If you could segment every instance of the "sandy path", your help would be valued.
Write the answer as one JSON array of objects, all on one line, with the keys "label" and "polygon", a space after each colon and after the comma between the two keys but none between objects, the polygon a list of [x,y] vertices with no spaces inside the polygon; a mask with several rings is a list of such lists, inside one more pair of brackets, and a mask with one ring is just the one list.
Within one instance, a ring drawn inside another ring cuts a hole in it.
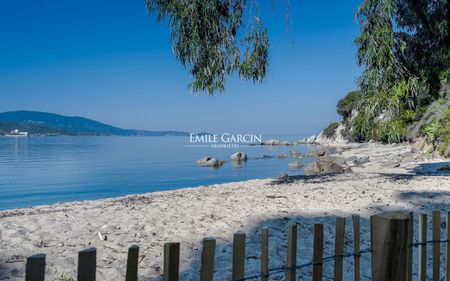
[{"label": "sandy path", "polygon": [[[97,246],[98,280],[124,280],[127,248],[135,243],[140,246],[140,280],[159,280],[162,272],[162,250],[165,242],[181,241],[181,280],[197,280],[198,264],[201,247],[200,242],[203,237],[212,236],[217,238],[216,280],[230,280],[231,240],[234,232],[240,230],[248,232],[247,269],[248,275],[257,273],[259,266],[259,228],[269,226],[271,267],[281,266],[284,262],[287,226],[292,223],[299,224],[299,263],[305,263],[311,260],[312,246],[311,232],[313,223],[325,223],[325,256],[332,254],[334,239],[334,219],[335,215],[348,216],[359,213],[363,218],[363,248],[368,247],[368,215],[386,210],[430,211],[434,209],[450,210],[450,176],[430,176],[407,174],[419,163],[408,163],[395,168],[387,167],[391,158],[410,148],[405,147],[372,145],[345,151],[341,156],[370,155],[371,161],[363,166],[353,168],[354,173],[331,176],[315,176],[291,178],[281,181],[271,179],[255,180],[111,199],[70,203],[0,212],[0,280],[24,280],[24,260],[29,255],[42,252],[47,254],[47,280],[57,280],[62,273],[76,278],[77,252],[88,247]],[[351,251],[351,221],[347,219],[346,232],[346,250]],[[345,259],[345,273],[349,281],[351,276],[351,259]],[[325,266],[325,277],[332,277],[332,263]],[[298,272],[304,276],[310,276],[311,268],[305,268]],[[108,236],[106,241],[99,240],[98,231]],[[365,277],[370,275],[367,268],[362,273]],[[363,259],[364,264],[369,261],[367,254]],[[272,280],[280,280],[278,275]]]}]

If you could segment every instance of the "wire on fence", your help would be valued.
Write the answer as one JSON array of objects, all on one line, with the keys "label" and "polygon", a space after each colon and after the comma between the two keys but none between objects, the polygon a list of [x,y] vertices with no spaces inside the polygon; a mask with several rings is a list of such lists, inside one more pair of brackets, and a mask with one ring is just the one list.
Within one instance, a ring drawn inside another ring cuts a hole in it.
[{"label": "wire on fence", "polygon": [[[323,263],[334,260],[337,258],[359,257],[366,253],[369,253],[373,250],[371,249],[366,249],[360,251],[356,253],[349,253],[341,255],[336,255],[330,256],[323,258],[320,262],[316,263],[312,262],[307,263],[296,266],[295,269],[300,269],[308,267],[315,265],[323,264]],[[275,268],[269,269],[269,274],[260,274],[247,277],[240,279],[234,279],[231,281],[243,281],[257,279],[263,277],[268,277],[274,275],[283,273],[291,270],[295,268],[289,267],[277,267],[279,268]]]},{"label": "wire on fence", "polygon": [[[337,258],[360,257],[364,254],[372,252],[372,249],[368,248],[369,249],[362,250],[356,253],[349,253],[341,255],[337,255],[329,256],[324,258],[318,263],[311,262],[299,265],[295,267],[295,269],[300,269],[327,262],[334,260]],[[240,279],[234,279],[230,281],[242,281],[258,279],[262,277],[267,277],[275,275],[280,274],[293,269],[293,268],[289,267],[280,267],[276,268],[269,269],[269,274],[260,274],[247,277]],[[408,247],[416,247],[427,244],[442,243],[450,243],[450,240],[431,240],[424,242],[418,242],[409,244]]]}]

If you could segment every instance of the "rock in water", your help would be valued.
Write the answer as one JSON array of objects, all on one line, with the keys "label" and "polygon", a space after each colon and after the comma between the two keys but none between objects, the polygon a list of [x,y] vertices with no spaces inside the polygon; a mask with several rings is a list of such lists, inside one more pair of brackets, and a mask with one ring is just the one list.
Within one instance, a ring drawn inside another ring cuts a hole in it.
[{"label": "rock in water", "polygon": [[237,152],[233,154],[232,154],[230,158],[232,159],[230,160],[237,161],[245,161],[247,160],[247,156],[246,153],[242,152]]},{"label": "rock in water", "polygon": [[202,166],[211,167],[218,167],[222,166],[225,162],[224,160],[220,160],[215,158],[207,157],[203,157],[202,159],[198,160],[197,161],[198,164]]},{"label": "rock in water", "polygon": [[293,150],[291,152],[290,150],[291,157],[295,158],[299,158],[301,156],[300,152]]},{"label": "rock in water", "polygon": [[284,179],[289,178],[289,175],[287,173],[283,173],[281,174],[275,178],[279,179]]},{"label": "rock in water", "polygon": [[302,163],[298,161],[296,161],[288,163],[288,167],[290,168],[297,169],[303,167],[303,164]]}]

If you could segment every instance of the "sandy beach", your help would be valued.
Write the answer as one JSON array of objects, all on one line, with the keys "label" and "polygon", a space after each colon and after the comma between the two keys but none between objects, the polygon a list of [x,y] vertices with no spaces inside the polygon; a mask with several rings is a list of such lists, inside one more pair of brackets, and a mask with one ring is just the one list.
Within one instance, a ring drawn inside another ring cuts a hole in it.
[{"label": "sandy beach", "polygon": [[[181,280],[198,280],[199,260],[201,252],[201,242],[204,237],[213,237],[217,239],[215,280],[230,280],[231,270],[232,234],[239,230],[247,233],[246,275],[258,274],[259,265],[259,240],[261,227],[268,227],[270,232],[270,267],[283,266],[286,258],[286,238],[288,225],[296,223],[299,227],[298,264],[311,261],[312,245],[311,232],[314,223],[323,223],[325,227],[325,256],[332,255],[334,240],[334,221],[336,216],[347,216],[345,249],[348,253],[352,248],[351,214],[359,214],[362,218],[362,249],[369,247],[369,228],[367,220],[371,214],[392,210],[427,212],[434,210],[450,210],[450,174],[442,168],[450,162],[441,159],[425,160],[408,145],[353,144],[338,146],[343,148],[337,154],[343,158],[369,156],[370,162],[351,166],[352,172],[335,175],[316,175],[254,180],[129,196],[119,198],[58,204],[22,209],[0,211],[0,280],[24,280],[25,257],[38,253],[47,253],[46,280],[58,280],[62,274],[76,278],[77,257],[78,251],[91,247],[97,247],[98,280],[124,280],[127,248],[135,244],[140,246],[140,257],[139,270],[140,280],[160,280],[163,266],[163,245],[167,242],[181,242]],[[346,280],[350,280],[352,273],[352,259],[346,259],[344,263]],[[324,265],[325,280],[332,277],[332,262]],[[310,280],[311,268],[303,268],[298,273]],[[370,276],[369,268],[363,267],[362,276]],[[364,255],[362,261],[367,264],[370,260],[370,255]],[[280,280],[283,275],[279,275],[270,280]]]}]

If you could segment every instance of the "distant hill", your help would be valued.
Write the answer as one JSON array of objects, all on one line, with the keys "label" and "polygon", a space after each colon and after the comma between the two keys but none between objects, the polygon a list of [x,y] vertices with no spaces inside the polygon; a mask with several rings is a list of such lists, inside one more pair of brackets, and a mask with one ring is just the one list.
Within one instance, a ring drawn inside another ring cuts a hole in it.
[{"label": "distant hill", "polygon": [[96,135],[137,136],[185,136],[190,134],[185,132],[171,131],[152,131],[129,129],[124,129],[116,127],[93,120],[82,117],[70,117],[52,113],[29,111],[14,111],[10,112],[0,113],[0,135],[4,135],[14,129],[18,129],[21,131],[26,131],[32,135]]}]

